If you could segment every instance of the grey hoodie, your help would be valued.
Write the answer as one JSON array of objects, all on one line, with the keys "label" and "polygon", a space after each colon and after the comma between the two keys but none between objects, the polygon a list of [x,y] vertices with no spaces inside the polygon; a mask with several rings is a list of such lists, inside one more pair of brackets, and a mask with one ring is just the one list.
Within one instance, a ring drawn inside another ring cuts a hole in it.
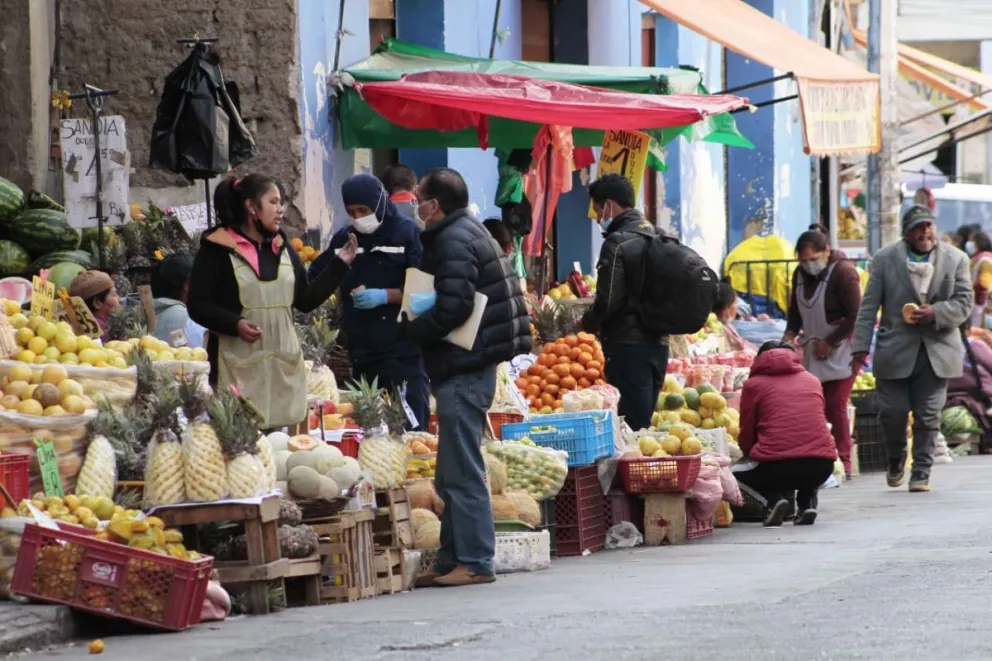
[{"label": "grey hoodie", "polygon": [[190,320],[185,304],[178,300],[165,297],[161,297],[154,300],[154,308],[156,319],[156,330],[154,334],[156,338],[171,344],[173,340],[172,333],[177,330],[182,329],[186,334],[189,347],[203,347],[203,336],[204,329]]}]

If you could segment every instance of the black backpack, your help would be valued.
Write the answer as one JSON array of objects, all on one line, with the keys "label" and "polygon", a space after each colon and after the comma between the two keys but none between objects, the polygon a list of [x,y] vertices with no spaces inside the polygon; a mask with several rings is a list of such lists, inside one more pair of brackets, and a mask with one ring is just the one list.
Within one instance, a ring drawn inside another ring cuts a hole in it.
[{"label": "black backpack", "polygon": [[659,233],[640,232],[649,241],[644,253],[644,268],[637,309],[641,323],[649,330],[664,335],[690,334],[698,332],[705,324],[717,301],[720,282],[719,277],[695,251],[681,244],[678,239]]}]

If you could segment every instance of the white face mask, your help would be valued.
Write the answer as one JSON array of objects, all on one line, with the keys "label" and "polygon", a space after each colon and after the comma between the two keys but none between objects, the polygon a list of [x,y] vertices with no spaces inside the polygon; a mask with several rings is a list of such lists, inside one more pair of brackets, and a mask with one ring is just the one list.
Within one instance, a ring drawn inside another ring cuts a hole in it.
[{"label": "white face mask", "polygon": [[353,227],[360,233],[366,234],[370,234],[376,231],[381,224],[376,215],[374,213],[358,218],[352,218],[350,222]]},{"label": "white face mask", "polygon": [[415,204],[413,215],[413,218],[417,226],[421,231],[425,230],[426,226],[425,221],[420,218],[419,211],[419,204]]},{"label": "white face mask", "polygon": [[811,276],[816,277],[826,269],[827,263],[825,259],[817,259],[803,262],[802,266]]}]

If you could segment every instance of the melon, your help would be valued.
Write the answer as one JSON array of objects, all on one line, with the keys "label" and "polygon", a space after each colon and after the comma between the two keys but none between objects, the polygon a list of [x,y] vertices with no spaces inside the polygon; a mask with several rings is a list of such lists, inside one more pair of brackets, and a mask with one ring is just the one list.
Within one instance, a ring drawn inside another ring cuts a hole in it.
[{"label": "melon", "polygon": [[317,440],[313,437],[307,434],[302,434],[291,437],[287,443],[287,449],[292,452],[313,450],[318,444]]},{"label": "melon", "polygon": [[414,533],[414,548],[419,549],[432,549],[440,547],[440,538],[441,524],[439,520],[436,522],[427,522],[420,526]]},{"label": "melon", "polygon": [[29,271],[31,260],[30,254],[21,246],[13,241],[0,241],[0,276],[4,276],[24,274]]},{"label": "melon", "polygon": [[686,406],[691,409],[696,410],[700,407],[700,399],[698,390],[691,388],[687,388],[683,391],[682,395],[685,401]]},{"label": "melon", "polygon": [[357,483],[361,477],[361,469],[359,463],[353,457],[342,457],[340,465],[335,466],[324,474],[333,479],[343,489],[349,489]]},{"label": "melon", "polygon": [[48,270],[48,280],[55,284],[55,290],[68,289],[74,278],[80,274],[86,271],[86,268],[78,264],[71,262],[59,262]]},{"label": "melon", "polygon": [[513,505],[517,512],[519,520],[531,526],[539,526],[541,523],[541,514],[540,507],[536,500],[528,493],[520,491],[512,491],[505,494],[505,495]]},{"label": "melon", "polygon": [[704,383],[699,385],[695,388],[697,392],[701,395],[707,393],[715,393],[719,394],[715,387],[708,383]]},{"label": "melon", "polygon": [[290,493],[293,497],[304,500],[317,498],[320,493],[321,487],[321,475],[312,468],[304,465],[300,465],[291,469],[288,474],[288,484]]},{"label": "melon", "polygon": [[506,495],[494,495],[492,496],[491,507],[494,520],[500,521],[503,520],[518,520],[518,512],[512,501]]},{"label": "melon", "polygon": [[439,518],[431,510],[423,508],[413,508],[410,513],[410,523],[414,533],[425,524],[440,523]]},{"label": "melon", "polygon": [[417,480],[407,484],[407,496],[411,508],[429,510],[433,508],[434,499],[436,496],[432,480]]},{"label": "melon", "polygon": [[668,393],[664,399],[664,408],[668,410],[678,410],[686,405],[686,400],[682,394],[676,393]]}]

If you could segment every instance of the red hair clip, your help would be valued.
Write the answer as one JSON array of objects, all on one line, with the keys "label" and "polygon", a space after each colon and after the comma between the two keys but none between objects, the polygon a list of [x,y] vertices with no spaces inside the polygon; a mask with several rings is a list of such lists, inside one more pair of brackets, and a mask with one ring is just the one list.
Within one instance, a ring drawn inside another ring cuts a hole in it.
[{"label": "red hair clip", "polygon": [[242,183],[243,179],[239,178],[234,181],[233,187],[236,189],[240,188],[240,187]]}]

